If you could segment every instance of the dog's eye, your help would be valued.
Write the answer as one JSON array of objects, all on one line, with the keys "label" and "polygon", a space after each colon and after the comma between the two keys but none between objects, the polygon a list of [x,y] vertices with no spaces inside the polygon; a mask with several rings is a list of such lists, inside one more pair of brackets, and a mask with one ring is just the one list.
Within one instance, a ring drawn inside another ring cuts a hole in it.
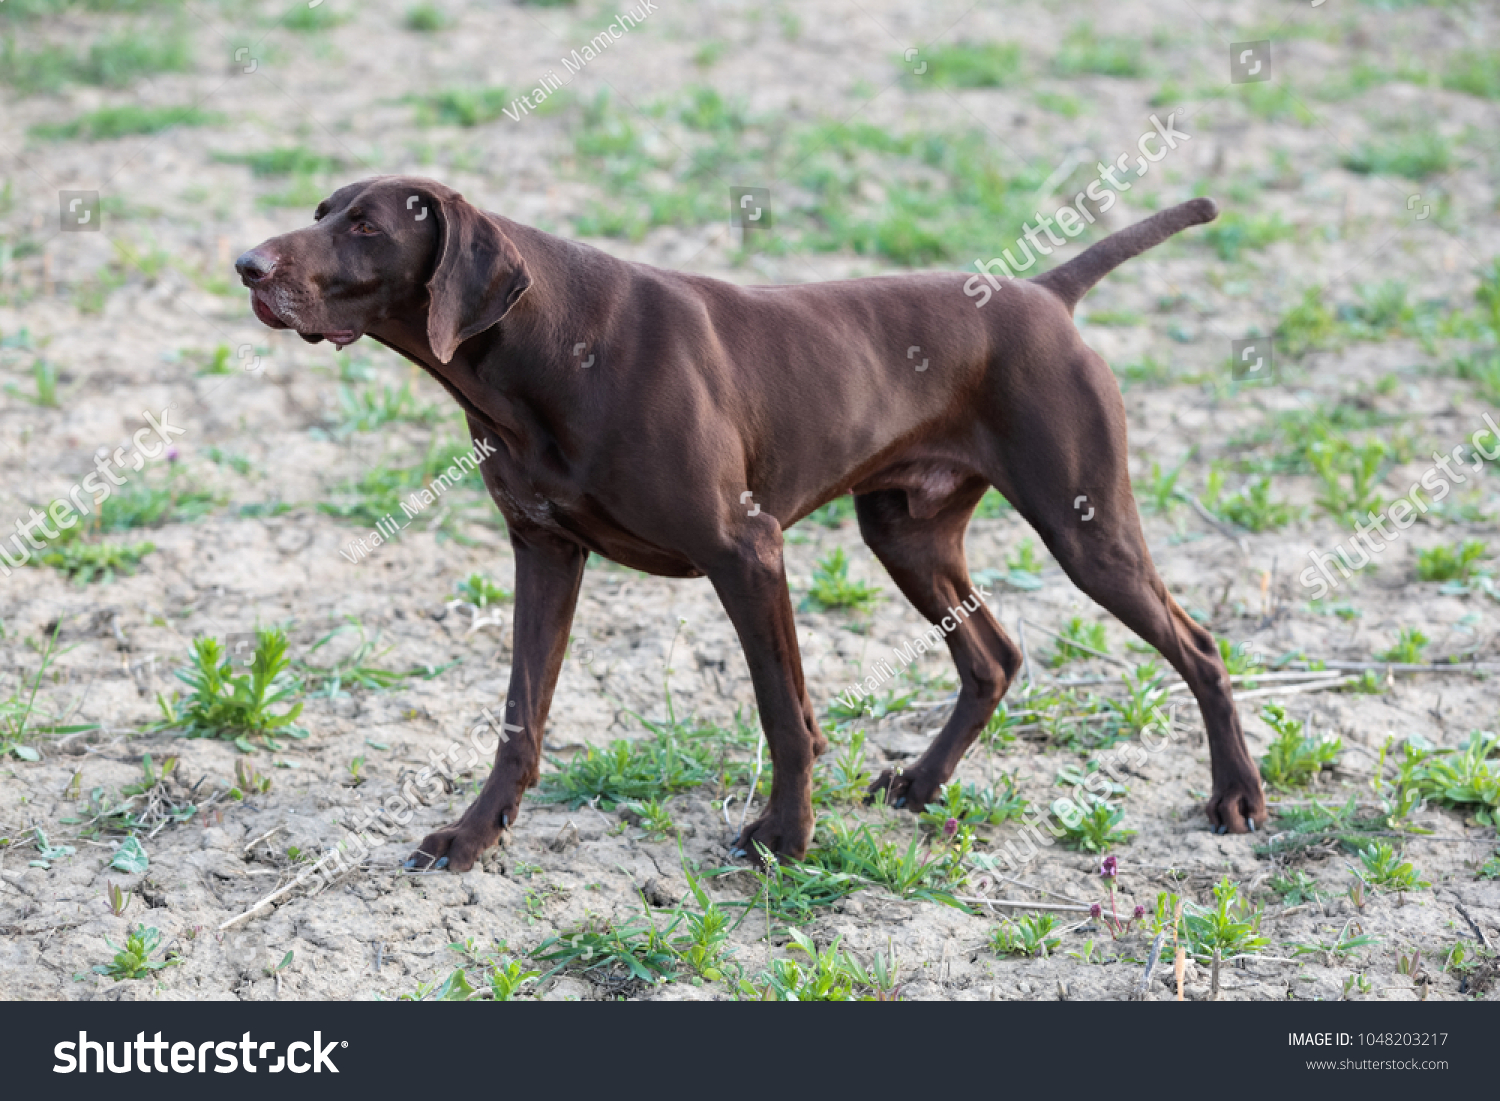
[{"label": "dog's eye", "polygon": [[373,235],[378,232],[377,228],[371,223],[367,221],[358,221],[353,228],[353,232],[359,235]]}]

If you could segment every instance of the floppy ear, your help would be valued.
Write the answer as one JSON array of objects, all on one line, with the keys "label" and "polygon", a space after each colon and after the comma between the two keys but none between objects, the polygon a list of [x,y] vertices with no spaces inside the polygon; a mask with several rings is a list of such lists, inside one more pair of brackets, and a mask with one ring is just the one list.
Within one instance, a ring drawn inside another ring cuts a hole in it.
[{"label": "floppy ear", "polygon": [[449,363],[458,345],[498,323],[533,282],[528,269],[515,245],[490,218],[457,195],[450,195],[436,201],[440,233],[435,270],[427,285],[429,296],[428,340],[439,363]]}]

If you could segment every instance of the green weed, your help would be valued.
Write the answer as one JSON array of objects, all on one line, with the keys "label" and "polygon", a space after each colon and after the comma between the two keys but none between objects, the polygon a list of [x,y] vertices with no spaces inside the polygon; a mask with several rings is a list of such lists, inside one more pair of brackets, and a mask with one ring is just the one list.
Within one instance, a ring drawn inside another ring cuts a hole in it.
[{"label": "green weed", "polygon": [[959,88],[989,88],[1010,86],[1019,79],[1023,68],[1023,55],[1020,45],[1013,43],[988,42],[984,43],[958,43],[942,46],[923,54],[928,63],[928,71],[925,78],[940,86]]},{"label": "green weed", "polygon": [[1420,180],[1447,172],[1453,167],[1454,157],[1450,143],[1436,129],[1423,129],[1411,134],[1396,135],[1364,143],[1355,151],[1344,156],[1341,162],[1345,168],[1360,174],[1391,175],[1413,180]]},{"label": "green weed", "polygon": [[[767,970],[759,976],[759,983],[742,979],[737,986],[741,997],[761,1001],[818,1002],[868,1000],[897,1000],[899,965],[893,954],[889,960],[877,952],[868,968],[851,954],[840,950],[838,938],[820,952],[811,938],[795,929],[789,929],[788,956],[772,959]],[[805,963],[792,958],[790,953],[800,953],[806,957]]]},{"label": "green weed", "polygon": [[1466,581],[1482,568],[1477,564],[1489,554],[1488,544],[1479,539],[1467,539],[1455,547],[1440,545],[1417,551],[1417,571],[1418,579],[1425,582],[1436,581]]},{"label": "green weed", "polygon": [[1419,871],[1409,862],[1403,860],[1391,844],[1379,840],[1358,852],[1363,871],[1355,873],[1369,887],[1405,892],[1430,887],[1430,882],[1419,878]]},{"label": "green weed", "polygon": [[1138,832],[1118,827],[1124,812],[1101,799],[1095,799],[1087,810],[1077,811],[1067,816],[1059,815],[1063,829],[1062,842],[1068,848],[1096,853],[1102,853],[1122,845]]},{"label": "green weed", "polygon": [[1261,911],[1257,908],[1252,911],[1248,903],[1239,897],[1239,887],[1226,876],[1214,887],[1214,906],[1205,908],[1192,903],[1185,903],[1183,911],[1182,934],[1189,953],[1197,960],[1208,962],[1217,950],[1223,958],[1256,954],[1269,945],[1269,940],[1260,934]]},{"label": "green weed", "polygon": [[604,972],[603,979],[636,979],[649,985],[663,984],[677,977],[680,959],[669,938],[678,921],[672,922],[665,931],[658,929],[651,915],[647,912],[616,926],[606,925],[598,918],[590,918],[582,925],[547,939],[531,954],[535,960],[556,964],[546,977],[570,967],[583,973]]},{"label": "green weed", "polygon": [[1341,737],[1326,734],[1319,738],[1305,737],[1302,733],[1304,723],[1289,718],[1284,707],[1278,704],[1268,704],[1262,708],[1261,717],[1277,734],[1260,762],[1261,776],[1273,787],[1288,789],[1306,785],[1326,768],[1331,768],[1342,747]]},{"label": "green weed", "polygon": [[501,117],[505,109],[510,106],[513,98],[505,87],[484,87],[480,88],[453,88],[432,93],[416,98],[416,120],[420,125],[443,124],[473,127],[489,123]]},{"label": "green weed", "polygon": [[514,594],[493,582],[485,573],[475,572],[454,585],[460,599],[480,609],[510,601]]},{"label": "green weed", "polygon": [[[273,735],[281,733],[300,738],[308,734],[293,724],[303,709],[302,702],[291,702],[302,686],[292,675],[285,634],[279,630],[257,630],[257,645],[248,673],[234,674],[232,660],[219,640],[206,636],[195,639],[189,668],[175,673],[192,691],[184,700],[177,693],[170,702],[158,692],[157,700],[164,717],[157,728],[182,730],[189,738],[209,737],[233,740],[243,752],[253,752],[248,738],[258,736],[274,747]],[[273,708],[289,703],[288,710],[275,715]]]},{"label": "green weed", "polygon": [[117,982],[146,978],[167,967],[179,964],[181,960],[175,956],[159,960],[152,958],[160,946],[161,934],[158,929],[141,924],[128,932],[126,946],[122,948],[114,944],[106,937],[105,944],[117,954],[108,964],[96,964],[92,970]]},{"label": "green weed", "polygon": [[1423,652],[1430,641],[1426,635],[1417,628],[1402,628],[1394,645],[1388,649],[1375,655],[1377,660],[1405,664],[1421,664],[1424,660]]},{"label": "green weed", "polygon": [[959,826],[998,825],[1006,821],[1020,818],[1029,802],[1017,790],[1015,773],[1003,774],[999,792],[993,787],[979,788],[977,784],[954,781],[942,788],[940,802],[928,804],[919,816],[919,822],[942,829],[951,822]]},{"label": "green weed", "polygon": [[1049,659],[1049,666],[1058,668],[1072,660],[1092,658],[1097,653],[1108,653],[1105,627],[1102,622],[1088,622],[1077,616],[1070,618],[1062,627],[1056,640],[1055,650]]},{"label": "green weed", "polygon": [[1232,262],[1239,260],[1243,251],[1262,249],[1275,242],[1293,238],[1297,232],[1296,227],[1284,222],[1279,214],[1259,215],[1244,215],[1231,211],[1220,217],[1205,230],[1202,239],[1208,246],[1213,248],[1221,260]]},{"label": "green weed", "polygon": [[97,109],[64,123],[38,124],[31,127],[29,133],[36,137],[48,140],[106,141],[139,134],[154,134],[171,128],[215,125],[223,121],[224,116],[192,106],[166,107],[151,107],[131,104]]},{"label": "green weed", "polygon": [[409,30],[419,33],[435,33],[447,29],[452,22],[449,16],[435,4],[424,2],[408,8],[404,16],[403,25]]},{"label": "green weed", "polygon": [[1472,812],[1476,821],[1486,825],[1500,825],[1500,759],[1495,759],[1500,737],[1489,731],[1473,731],[1463,746],[1457,749],[1440,749],[1416,735],[1406,738],[1397,786],[1404,798],[1409,791],[1421,799]]},{"label": "green weed", "polygon": [[1004,921],[991,932],[990,947],[1000,956],[1017,955],[1027,957],[1046,957],[1061,944],[1060,936],[1051,935],[1056,925],[1055,915],[1038,913]]},{"label": "green weed", "polygon": [[1500,99],[1500,51],[1492,50],[1468,49],[1454,52],[1445,56],[1441,77],[1441,81],[1444,87],[1483,98]]},{"label": "green weed", "polygon": [[820,611],[842,610],[867,611],[880,597],[879,587],[848,579],[849,562],[842,548],[836,549],[818,561],[815,566],[811,585],[802,607]]},{"label": "green weed", "polygon": [[1052,61],[1053,71],[1060,76],[1075,76],[1083,74],[1095,74],[1119,77],[1140,77],[1145,75],[1144,45],[1139,39],[1098,35],[1089,23],[1081,23],[1074,26],[1064,39],[1061,49]]}]

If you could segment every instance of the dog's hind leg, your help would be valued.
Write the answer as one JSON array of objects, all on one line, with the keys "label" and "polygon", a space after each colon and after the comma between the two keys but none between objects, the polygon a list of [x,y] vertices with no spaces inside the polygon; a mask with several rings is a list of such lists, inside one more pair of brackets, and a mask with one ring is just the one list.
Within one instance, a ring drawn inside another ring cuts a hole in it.
[{"label": "dog's hind leg", "polygon": [[920,813],[952,775],[967,750],[984,727],[1022,663],[1020,650],[1004,633],[969,580],[963,542],[971,512],[988,486],[975,478],[949,497],[932,517],[919,519],[911,514],[905,490],[883,490],[856,495],[856,509],[863,538],[914,607],[943,634],[960,679],[959,699],[943,728],[923,755],[909,767],[883,772],[870,787],[871,796],[883,792],[888,803]]},{"label": "dog's hind leg", "polygon": [[1186,681],[1198,703],[1208,733],[1213,788],[1205,813],[1216,832],[1241,832],[1266,823],[1266,805],[1257,770],[1244,739],[1226,671],[1212,634],[1186,614],[1166,590],[1146,546],[1129,480],[1125,412],[1117,383],[1104,360],[1080,343],[1058,359],[1034,364],[1014,390],[1006,431],[994,437],[1002,469],[994,472],[996,483],[1037,532],[1076,586],[1159,651]]}]

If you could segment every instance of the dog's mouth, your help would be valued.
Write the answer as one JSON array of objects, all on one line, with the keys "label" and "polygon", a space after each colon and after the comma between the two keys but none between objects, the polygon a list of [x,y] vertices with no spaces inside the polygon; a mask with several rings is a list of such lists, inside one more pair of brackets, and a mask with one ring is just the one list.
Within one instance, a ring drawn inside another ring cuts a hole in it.
[{"label": "dog's mouth", "polygon": [[268,303],[264,301],[260,295],[252,291],[252,307],[257,319],[270,328],[283,330],[291,327],[279,317]]},{"label": "dog's mouth", "polygon": [[[362,334],[358,329],[345,328],[320,332],[305,332],[298,330],[298,335],[309,343],[316,343],[326,339],[340,349],[358,340]],[[252,308],[258,320],[272,329],[285,330],[293,327],[278,314],[273,307],[258,294],[252,291]]]}]

